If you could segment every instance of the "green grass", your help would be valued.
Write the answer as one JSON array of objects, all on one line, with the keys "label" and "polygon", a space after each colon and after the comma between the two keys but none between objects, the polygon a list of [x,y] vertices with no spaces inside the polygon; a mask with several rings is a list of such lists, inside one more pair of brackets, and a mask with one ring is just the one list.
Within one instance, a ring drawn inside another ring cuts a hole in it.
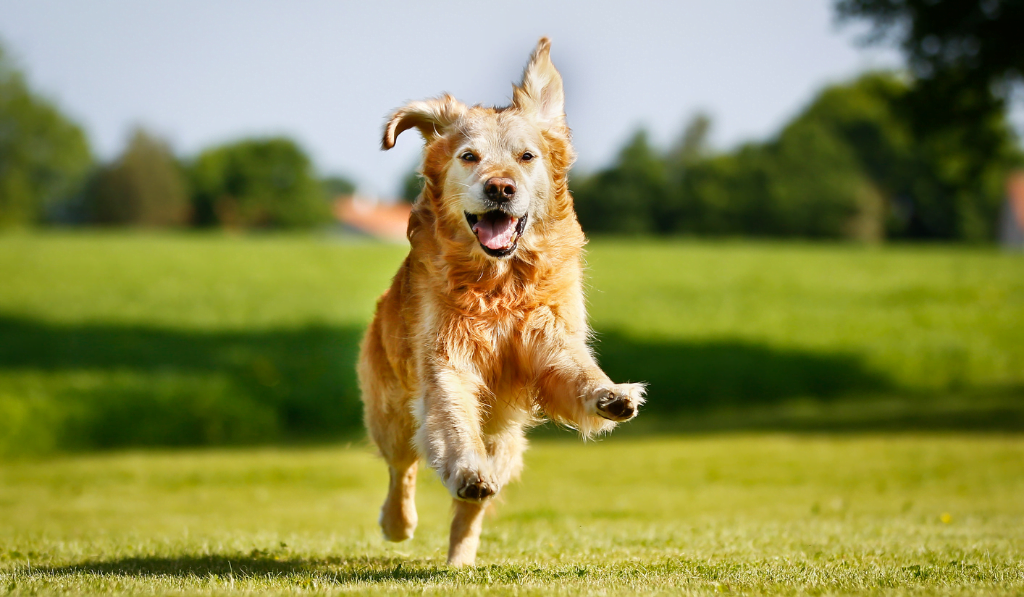
[{"label": "green grass", "polygon": [[[0,236],[0,454],[38,454],[81,449],[150,445],[244,444],[360,437],[360,410],[353,369],[358,341],[379,295],[407,250],[401,247],[339,242],[331,237],[180,235],[105,233],[35,233]],[[634,432],[725,429],[1024,429],[1024,256],[962,247],[858,247],[846,245],[596,241],[589,246],[590,304],[602,363],[614,379],[650,382],[649,414],[630,427]]]},{"label": "green grass", "polygon": [[[454,571],[443,566],[450,502],[430,472],[420,479],[420,527],[413,541],[395,546],[381,541],[374,521],[386,486],[385,467],[363,443],[352,362],[374,303],[405,253],[404,248],[342,242],[326,237],[35,233],[0,236],[0,455],[0,594],[235,594],[250,593],[443,594],[1024,594],[1024,294],[1024,257],[985,249],[784,244],[596,241],[589,247],[590,301],[602,363],[615,379],[651,381],[650,404],[610,439],[588,444],[542,437],[529,452],[523,480],[503,491],[502,502],[486,523],[478,567]],[[190,446],[210,444],[264,444],[202,451],[123,451],[130,446]],[[355,447],[295,444],[350,438]],[[680,438],[675,431],[746,430]]]},{"label": "green grass", "polygon": [[119,594],[378,594],[601,594],[605,595],[727,593],[775,595],[832,594],[937,595],[1022,594],[1024,580],[1024,440],[1018,436],[922,435],[728,435],[700,438],[614,439],[588,444],[542,441],[528,452],[524,477],[503,492],[503,503],[487,518],[477,567],[463,571],[444,568],[449,501],[433,474],[421,475],[419,489],[420,528],[411,542],[387,545],[378,535],[375,516],[387,482],[384,465],[364,447],[222,450],[201,452],[127,453],[9,462],[0,467],[0,593],[12,595],[104,593]]}]

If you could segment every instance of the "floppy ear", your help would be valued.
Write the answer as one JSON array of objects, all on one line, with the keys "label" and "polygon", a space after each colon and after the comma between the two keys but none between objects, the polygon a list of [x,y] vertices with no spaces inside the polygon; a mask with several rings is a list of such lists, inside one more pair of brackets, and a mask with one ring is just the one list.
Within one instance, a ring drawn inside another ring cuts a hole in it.
[{"label": "floppy ear", "polygon": [[518,108],[533,115],[540,123],[549,128],[565,124],[563,86],[561,77],[550,59],[550,40],[545,37],[540,39],[524,72],[522,83],[513,89],[513,105]]},{"label": "floppy ear", "polygon": [[440,134],[447,127],[454,123],[466,110],[466,106],[448,94],[438,98],[424,101],[415,101],[408,104],[394,113],[385,126],[381,143],[382,149],[387,150],[394,147],[397,136],[404,131],[414,127],[418,129],[424,138],[428,142]]}]

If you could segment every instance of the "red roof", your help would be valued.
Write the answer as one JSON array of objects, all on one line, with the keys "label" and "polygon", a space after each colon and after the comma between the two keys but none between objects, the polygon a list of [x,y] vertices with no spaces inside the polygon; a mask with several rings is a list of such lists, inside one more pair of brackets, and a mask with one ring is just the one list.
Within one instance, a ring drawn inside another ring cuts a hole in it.
[{"label": "red roof", "polygon": [[333,212],[337,220],[364,233],[384,240],[395,241],[405,241],[411,206],[407,203],[399,201],[391,203],[384,203],[376,200],[358,196],[340,196],[334,203]]},{"label": "red roof", "polygon": [[1010,175],[1007,184],[1007,197],[1017,224],[1020,229],[1024,230],[1024,171],[1017,171]]}]

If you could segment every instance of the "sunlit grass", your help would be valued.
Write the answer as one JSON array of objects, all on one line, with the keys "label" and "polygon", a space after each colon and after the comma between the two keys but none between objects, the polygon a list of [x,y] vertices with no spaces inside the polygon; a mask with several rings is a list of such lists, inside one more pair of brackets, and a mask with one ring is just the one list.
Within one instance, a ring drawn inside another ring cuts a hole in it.
[{"label": "sunlit grass", "polygon": [[1024,253],[952,245],[865,247],[855,245],[604,241],[594,243],[590,256],[592,314],[598,328],[623,332],[631,337],[691,342],[728,340],[777,349],[855,355],[866,370],[877,372],[899,387],[943,391],[983,386],[1024,386],[1024,284]]},{"label": "sunlit grass", "polygon": [[[594,241],[589,247],[590,301],[602,362],[615,378],[651,381],[651,401],[639,419],[599,443],[541,440],[529,451],[523,481],[507,488],[485,528],[478,567],[454,571],[443,566],[450,501],[431,473],[420,475],[420,527],[410,543],[385,545],[374,525],[387,480],[384,466],[362,442],[352,364],[364,324],[406,250],[321,237],[62,233],[0,236],[0,452],[30,457],[0,460],[0,594],[236,594],[240,593],[451,594],[1022,594],[1024,588],[1024,439],[1016,434],[906,433],[907,428],[1024,430],[1024,258],[987,249],[738,243]],[[278,443],[350,438],[349,447],[273,447],[32,457],[39,454],[127,446]],[[640,435],[642,431],[737,429],[862,430],[842,436],[774,433],[685,437]]]},{"label": "sunlit grass", "polygon": [[[376,301],[406,253],[406,248],[320,236],[106,233],[84,232],[0,235],[0,454],[28,454],[135,445],[244,444],[358,438],[361,432],[354,364],[359,340]],[[736,242],[641,241],[597,239],[588,246],[588,295],[601,363],[615,380],[649,381],[649,405],[634,429],[687,430],[730,429],[1024,429],[1024,256],[987,248],[894,246],[870,249],[851,245]]]},{"label": "sunlit grass", "polygon": [[365,447],[111,454],[4,464],[0,470],[0,588],[7,594],[95,593],[158,594],[320,593],[465,594],[662,594],[728,592],[748,594],[1019,594],[1024,588],[1024,439],[956,435],[824,437],[746,434],[697,439],[611,439],[596,443],[541,442],[529,451],[523,480],[509,487],[486,524],[477,568],[455,571],[444,566],[449,500],[432,474],[422,474],[419,486],[420,527],[412,541],[392,546],[380,539],[374,522],[387,480],[384,466]]}]

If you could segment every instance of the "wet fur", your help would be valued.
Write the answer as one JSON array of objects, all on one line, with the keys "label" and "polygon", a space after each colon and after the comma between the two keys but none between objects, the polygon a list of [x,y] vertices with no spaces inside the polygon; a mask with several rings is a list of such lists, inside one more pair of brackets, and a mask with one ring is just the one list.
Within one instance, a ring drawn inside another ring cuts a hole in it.
[{"label": "wet fur", "polygon": [[[417,523],[414,496],[417,463],[421,456],[434,468],[455,499],[448,560],[453,566],[474,563],[484,511],[492,497],[521,471],[526,429],[546,417],[576,428],[585,436],[609,430],[619,421],[631,419],[644,399],[642,384],[615,384],[598,368],[588,344],[590,334],[584,305],[582,255],[585,238],[576,219],[566,177],[575,156],[564,117],[561,78],[549,58],[549,41],[541,39],[513,96],[513,105],[502,108],[468,107],[449,96],[409,104],[396,112],[385,127],[382,146],[392,148],[399,133],[416,127],[424,137],[424,190],[413,209],[408,228],[411,251],[381,299],[363,343],[358,368],[368,432],[389,466],[391,480],[379,522],[387,540],[409,539]],[[513,255],[500,259],[484,254],[464,215],[484,202],[478,183],[493,175],[513,178],[520,186],[516,209],[529,209],[527,224]],[[468,147],[481,154],[478,164],[459,161]],[[540,153],[531,162],[524,161],[522,146]]]}]

